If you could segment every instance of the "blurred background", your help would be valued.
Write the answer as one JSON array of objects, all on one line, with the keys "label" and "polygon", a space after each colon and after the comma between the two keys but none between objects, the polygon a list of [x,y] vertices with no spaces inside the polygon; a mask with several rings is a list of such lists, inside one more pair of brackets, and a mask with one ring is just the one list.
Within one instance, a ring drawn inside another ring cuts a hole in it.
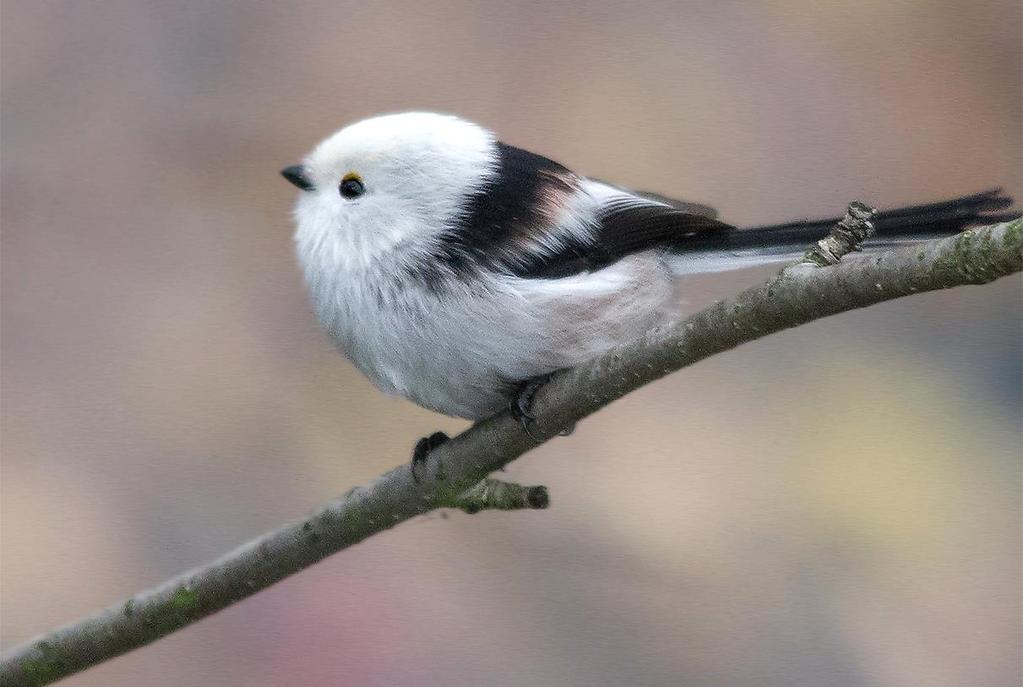
[{"label": "blurred background", "polygon": [[[412,109],[445,110],[481,122],[510,143],[544,153],[583,173],[714,205],[734,224],[840,214],[852,198],[888,207],[1003,186],[1018,196],[1021,186],[1021,7],[1018,0],[593,2],[299,3],[5,0],[2,11],[2,642],[5,647],[127,597],[288,520],[406,460],[415,438],[466,426],[380,394],[335,352],[314,321],[292,253],[290,212],[296,191],[277,175],[336,127],[374,113]],[[772,685],[1016,685],[1021,678],[1021,290],[1018,276],[992,285],[914,297],[812,324],[720,355],[632,395],[512,465],[502,477],[551,487],[552,508],[542,512],[429,515],[388,531],[176,635],[67,680],[68,685]],[[763,279],[755,270],[692,281],[693,308]]]}]

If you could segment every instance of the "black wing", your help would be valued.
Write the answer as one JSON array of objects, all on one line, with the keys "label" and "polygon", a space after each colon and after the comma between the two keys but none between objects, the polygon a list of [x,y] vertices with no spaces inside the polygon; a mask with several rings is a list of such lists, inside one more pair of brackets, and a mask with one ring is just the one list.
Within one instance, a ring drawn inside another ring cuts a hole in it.
[{"label": "black wing", "polygon": [[[567,244],[561,251],[543,257],[541,261],[519,276],[538,278],[559,278],[606,267],[631,254],[654,249],[684,251],[691,244],[703,242],[712,237],[727,235],[734,228],[705,213],[714,211],[706,206],[675,201],[676,205],[669,205],[646,194],[639,196],[623,191],[621,195],[612,196],[602,207],[598,226],[592,242]],[[697,207],[701,212],[692,212]]]},{"label": "black wing", "polygon": [[468,199],[465,214],[440,237],[433,264],[423,267],[424,271],[419,275],[431,285],[446,276],[470,277],[481,268],[524,275],[541,266],[540,255],[544,241],[543,232],[554,227],[553,217],[579,189],[580,178],[558,163],[536,154],[498,142],[497,146],[498,160],[497,169],[490,182]]},{"label": "black wing", "polygon": [[418,275],[429,283],[436,283],[446,275],[468,277],[481,267],[527,278],[558,278],[605,267],[630,254],[656,248],[682,249],[697,237],[729,230],[729,226],[714,219],[714,211],[706,206],[668,199],[654,194],[639,194],[622,189],[611,194],[601,209],[596,233],[587,239],[556,233],[557,218],[567,207],[586,181],[558,163],[530,152],[497,142],[498,168],[490,183],[470,198],[464,216],[442,236],[431,263]]}]

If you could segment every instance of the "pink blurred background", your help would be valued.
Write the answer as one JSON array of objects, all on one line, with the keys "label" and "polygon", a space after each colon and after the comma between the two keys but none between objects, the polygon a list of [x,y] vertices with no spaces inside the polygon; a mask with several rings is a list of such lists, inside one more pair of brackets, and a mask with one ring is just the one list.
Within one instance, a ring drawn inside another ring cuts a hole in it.
[{"label": "pink blurred background", "polygon": [[[333,129],[365,115],[411,108],[456,112],[584,173],[713,204],[737,224],[836,214],[857,197],[885,208],[1003,185],[1017,196],[1021,186],[1021,8],[1018,0],[861,2],[421,3],[75,2],[7,0],[2,7],[2,644],[7,647],[194,566],[404,461],[416,437],[465,425],[379,394],[333,350],[312,316],[292,254],[290,208],[296,193],[277,174]],[[378,536],[178,634],[68,680],[68,685],[770,685],[1014,685],[1021,680],[1020,552],[1021,287],[1018,277],[984,287],[929,294],[822,321],[721,355],[634,394],[512,465],[502,477],[551,487],[553,507],[540,513],[431,514]],[[762,279],[762,270],[693,281],[693,307]]]}]

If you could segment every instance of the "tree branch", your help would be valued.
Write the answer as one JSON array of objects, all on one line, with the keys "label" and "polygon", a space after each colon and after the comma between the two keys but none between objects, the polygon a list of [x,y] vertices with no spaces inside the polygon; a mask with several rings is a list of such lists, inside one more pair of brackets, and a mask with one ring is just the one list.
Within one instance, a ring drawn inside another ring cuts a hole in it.
[{"label": "tree branch", "polygon": [[415,479],[405,463],[365,486],[354,488],[304,519],[262,536],[217,559],[85,619],[63,626],[14,648],[0,660],[0,684],[11,687],[49,683],[146,644],[209,615],[370,536],[420,514],[442,507],[458,507],[471,511],[487,508],[545,507],[548,495],[543,487],[523,487],[485,479],[492,472],[618,398],[643,385],[710,356],[779,331],[828,316],[920,292],[988,282],[1020,271],[1023,266],[1023,221],[1017,220],[967,231],[956,236],[835,262],[858,244],[869,223],[869,208],[851,206],[845,228],[832,234],[834,240],[809,251],[805,261],[789,267],[770,280],[674,324],[652,330],[642,338],[578,368],[559,373],[536,394],[533,407],[538,419],[527,434],[507,412],[480,422],[431,452]]}]

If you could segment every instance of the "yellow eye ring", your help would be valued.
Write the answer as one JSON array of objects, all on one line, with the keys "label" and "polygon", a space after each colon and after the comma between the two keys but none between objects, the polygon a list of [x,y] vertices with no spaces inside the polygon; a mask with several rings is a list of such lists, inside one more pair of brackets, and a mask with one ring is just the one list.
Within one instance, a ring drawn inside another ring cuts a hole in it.
[{"label": "yellow eye ring", "polygon": [[365,191],[365,186],[359,174],[353,172],[349,172],[343,176],[342,180],[339,186],[339,193],[344,199],[352,200],[362,195]]}]

